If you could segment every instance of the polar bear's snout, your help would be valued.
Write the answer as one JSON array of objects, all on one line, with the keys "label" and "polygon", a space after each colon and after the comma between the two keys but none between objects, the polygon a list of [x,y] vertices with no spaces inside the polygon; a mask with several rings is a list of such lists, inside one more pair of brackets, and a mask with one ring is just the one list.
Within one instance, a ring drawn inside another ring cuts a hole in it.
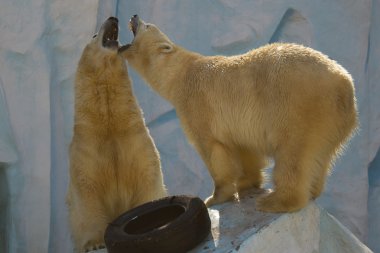
[{"label": "polar bear's snout", "polygon": [[138,29],[139,23],[140,20],[138,15],[136,14],[132,16],[129,22],[129,27],[132,32],[135,37]]},{"label": "polar bear's snout", "polygon": [[[134,14],[130,19],[128,25],[130,32],[131,30],[135,38],[137,35],[138,29],[139,29],[141,24],[143,24],[145,27],[145,23],[141,20],[137,14]],[[129,44],[127,44],[120,47],[118,51],[120,53],[122,53],[128,49],[129,49],[134,40]]]}]

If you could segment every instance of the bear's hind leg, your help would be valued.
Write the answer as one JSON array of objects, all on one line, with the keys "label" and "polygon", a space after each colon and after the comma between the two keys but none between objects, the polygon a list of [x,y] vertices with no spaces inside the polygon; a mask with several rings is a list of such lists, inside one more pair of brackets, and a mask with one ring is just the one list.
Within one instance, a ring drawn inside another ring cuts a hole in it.
[{"label": "bear's hind leg", "polygon": [[325,186],[326,179],[328,175],[331,164],[330,159],[326,159],[326,160],[318,162],[316,163],[318,164],[313,170],[313,177],[312,186],[310,190],[312,199],[315,199],[319,197],[323,191]]},{"label": "bear's hind leg", "polygon": [[312,170],[313,176],[311,191],[311,197],[314,199],[318,198],[324,190],[326,180],[334,161],[337,156],[342,148],[341,142],[337,141],[335,143],[329,142],[331,143],[326,143],[319,148],[320,152],[316,155],[315,160],[315,165]]},{"label": "bear's hind leg", "polygon": [[267,165],[267,159],[263,156],[255,152],[246,150],[241,150],[239,153],[240,158],[242,167],[243,168],[243,172],[242,176],[238,179],[237,184],[237,189],[239,194],[245,191],[253,188],[256,189],[261,189],[264,182],[264,177],[263,170]]},{"label": "bear's hind leg", "polygon": [[310,190],[312,182],[311,163],[313,154],[306,147],[300,143],[293,143],[293,145],[287,143],[287,145],[275,158],[275,166],[273,170],[273,175],[274,191],[257,199],[257,209],[261,211],[270,212],[291,212],[296,211],[306,206],[310,198]]},{"label": "bear's hind leg", "polygon": [[206,160],[206,164],[214,181],[214,191],[212,196],[208,197],[205,201],[206,205],[209,206],[224,202],[233,198],[233,197],[236,192],[236,180],[241,177],[241,165],[239,160],[236,154],[231,150],[220,143],[214,143],[211,147],[211,151],[209,156],[209,160]]}]

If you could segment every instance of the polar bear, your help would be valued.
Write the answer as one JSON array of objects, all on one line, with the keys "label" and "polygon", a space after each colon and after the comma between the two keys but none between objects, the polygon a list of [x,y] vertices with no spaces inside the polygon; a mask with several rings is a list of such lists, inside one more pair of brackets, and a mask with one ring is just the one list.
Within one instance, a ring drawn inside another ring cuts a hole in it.
[{"label": "polar bear", "polygon": [[317,198],[323,190],[326,178],[334,159],[340,154],[345,143],[350,139],[358,125],[357,109],[353,81],[349,73],[337,63],[321,53],[301,45],[277,43],[266,45],[241,55],[231,56],[206,56],[186,50],[175,44],[153,24],[146,23],[136,15],[131,18],[129,25],[134,35],[132,43],[119,48],[119,52],[127,59],[129,64],[149,83],[151,87],[174,106],[185,133],[204,161],[214,181],[214,193],[204,201],[209,206],[224,202],[248,189],[263,187],[263,170],[266,166],[268,157],[276,161],[272,176],[274,190],[258,198],[256,204],[258,210],[270,212],[292,212],[303,208],[309,200]]},{"label": "polar bear", "polygon": [[75,105],[74,132],[70,148],[70,179],[67,197],[70,225],[76,253],[104,247],[104,234],[106,226],[121,213],[146,202],[166,196],[166,189],[163,182],[159,154],[144,122],[141,110],[133,93],[125,61],[118,53],[118,20],[112,16],[102,25],[98,34],[85,48],[78,64],[75,83]]}]

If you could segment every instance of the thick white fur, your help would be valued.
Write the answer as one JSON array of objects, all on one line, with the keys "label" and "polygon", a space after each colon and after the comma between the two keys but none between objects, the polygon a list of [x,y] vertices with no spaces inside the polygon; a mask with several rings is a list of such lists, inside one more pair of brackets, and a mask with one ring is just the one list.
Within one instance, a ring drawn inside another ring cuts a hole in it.
[{"label": "thick white fur", "polygon": [[101,43],[102,29],[98,36],[89,43],[84,50],[77,69],[75,85],[75,109],[74,134],[70,149],[70,181],[67,197],[70,225],[76,253],[92,250],[104,245],[103,239],[106,226],[114,219],[127,210],[154,199],[160,198],[166,195],[158,152],[146,126],[140,109],[133,93],[125,61],[115,50],[103,48]]},{"label": "thick white fur", "polygon": [[257,206],[259,210],[273,212],[289,212],[298,210],[306,205],[310,199],[318,197],[323,190],[326,178],[333,162],[353,133],[357,126],[357,112],[353,81],[350,75],[344,68],[318,51],[300,45],[278,43],[266,45],[241,55],[231,56],[206,56],[186,50],[176,45],[153,24],[147,24],[140,20],[137,34],[130,47],[123,52],[130,65],[161,95],[172,103],[175,108],[185,133],[205,162],[214,181],[214,194],[205,200],[208,206],[222,202],[232,198],[234,194],[254,187],[261,188],[263,181],[262,171],[266,166],[267,157],[272,157],[275,161],[275,167],[273,171],[274,191],[258,199]]}]

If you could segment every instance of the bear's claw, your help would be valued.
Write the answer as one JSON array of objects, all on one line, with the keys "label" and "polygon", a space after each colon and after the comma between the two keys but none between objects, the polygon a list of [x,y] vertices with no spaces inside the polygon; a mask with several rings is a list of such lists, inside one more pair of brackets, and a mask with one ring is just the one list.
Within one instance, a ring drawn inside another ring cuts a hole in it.
[{"label": "bear's claw", "polygon": [[97,250],[106,248],[104,244],[94,244],[96,245],[91,245],[87,247],[86,246],[85,252],[89,252]]}]

